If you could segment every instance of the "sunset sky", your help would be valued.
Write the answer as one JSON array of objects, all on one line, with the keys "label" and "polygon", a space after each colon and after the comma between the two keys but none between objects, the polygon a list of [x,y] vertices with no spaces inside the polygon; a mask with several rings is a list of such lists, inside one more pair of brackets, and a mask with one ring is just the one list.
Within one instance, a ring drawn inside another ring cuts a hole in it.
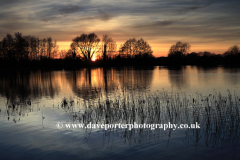
[{"label": "sunset sky", "polygon": [[113,38],[119,46],[130,38],[142,38],[148,42],[152,48],[155,57],[166,56],[171,45],[179,41],[188,42],[192,45],[190,52],[208,51],[218,53],[223,53],[231,46],[236,44],[240,45],[240,0],[182,0],[127,0],[104,0],[100,1],[92,0],[34,0],[0,0],[0,41],[8,33],[14,34],[16,32],[20,32],[24,35],[33,35],[40,38],[49,37],[56,39],[60,49],[68,49],[72,39],[84,33],[88,33],[95,32],[101,39],[104,34],[106,34]]}]

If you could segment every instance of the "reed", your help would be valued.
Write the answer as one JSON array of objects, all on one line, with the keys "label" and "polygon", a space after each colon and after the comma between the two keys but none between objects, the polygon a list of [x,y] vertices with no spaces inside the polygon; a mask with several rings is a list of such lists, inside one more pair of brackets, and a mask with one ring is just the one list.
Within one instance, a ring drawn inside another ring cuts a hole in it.
[{"label": "reed", "polygon": [[[81,103],[75,103],[76,100],[72,100],[72,105],[67,105],[69,108],[69,112],[72,117],[71,121],[78,123],[91,124],[116,124],[120,123],[125,124],[132,124],[135,122],[138,124],[165,124],[169,123],[176,124],[193,124],[197,122],[200,124],[201,129],[185,129],[186,137],[193,139],[196,144],[200,139],[205,141],[207,145],[215,146],[220,143],[234,143],[239,141],[240,131],[239,125],[240,119],[239,115],[240,99],[236,94],[229,91],[225,97],[220,93],[210,94],[206,96],[199,93],[195,95],[186,96],[186,93],[172,92],[167,92],[163,90],[162,92],[158,91],[153,93],[151,92],[146,92],[143,94],[137,96],[126,92],[120,96],[104,99],[99,97],[98,101],[94,101],[88,100]],[[168,133],[169,139],[172,132],[172,128],[165,131],[158,129],[153,130],[147,129],[134,129],[130,130],[126,129],[110,129],[105,132],[105,136],[110,136],[110,134],[120,134],[124,141],[130,144],[135,143],[143,143],[149,138],[157,139],[161,136],[159,135]],[[64,103],[69,100],[64,99],[62,103]]]}]

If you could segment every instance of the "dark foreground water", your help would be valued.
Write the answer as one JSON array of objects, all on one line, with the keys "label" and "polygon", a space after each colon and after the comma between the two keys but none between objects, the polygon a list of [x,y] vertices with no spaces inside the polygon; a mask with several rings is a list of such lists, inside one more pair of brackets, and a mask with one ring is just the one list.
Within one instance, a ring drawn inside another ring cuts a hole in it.
[{"label": "dark foreground water", "polygon": [[[68,159],[72,158],[85,159],[191,159],[240,159],[240,117],[239,113],[240,105],[240,69],[219,67],[210,68],[194,67],[187,66],[178,68],[149,67],[141,68],[117,68],[105,69],[101,68],[70,71],[0,71],[0,159]],[[95,125],[126,124],[135,124],[139,124],[138,128],[131,129],[123,127],[104,129],[98,129]],[[170,128],[169,123],[179,125],[176,129]],[[188,128],[193,124],[197,123],[200,128]],[[151,129],[151,125],[159,125],[157,129]],[[189,124],[184,128],[178,128],[182,124]],[[140,124],[150,125],[141,129]],[[169,126],[161,129],[161,124]],[[78,128],[73,128],[75,123]],[[65,125],[70,123],[71,127]],[[83,124],[83,128],[78,127]]]}]

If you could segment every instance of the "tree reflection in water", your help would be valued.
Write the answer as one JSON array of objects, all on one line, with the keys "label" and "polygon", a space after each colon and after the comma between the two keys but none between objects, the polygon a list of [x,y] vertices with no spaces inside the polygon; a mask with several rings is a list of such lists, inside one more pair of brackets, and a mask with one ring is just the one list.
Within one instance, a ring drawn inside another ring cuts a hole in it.
[{"label": "tree reflection in water", "polygon": [[12,102],[10,103],[15,103],[15,101],[23,102],[27,99],[39,99],[44,96],[46,97],[48,96],[52,98],[54,98],[55,95],[59,93],[60,89],[59,85],[57,82],[56,76],[50,72],[40,71],[31,71],[25,70],[27,71],[7,71],[1,72],[0,81],[0,94],[4,97],[6,97],[7,101]]},{"label": "tree reflection in water", "polygon": [[70,85],[75,95],[85,100],[96,99],[100,97],[107,97],[112,94],[115,94],[121,88],[127,88],[126,92],[137,91],[145,92],[150,86],[152,82],[153,76],[153,67],[145,68],[139,68],[139,69],[131,67],[126,67],[124,68],[99,68],[95,69],[87,68],[77,71],[72,71],[66,72],[66,78]]}]

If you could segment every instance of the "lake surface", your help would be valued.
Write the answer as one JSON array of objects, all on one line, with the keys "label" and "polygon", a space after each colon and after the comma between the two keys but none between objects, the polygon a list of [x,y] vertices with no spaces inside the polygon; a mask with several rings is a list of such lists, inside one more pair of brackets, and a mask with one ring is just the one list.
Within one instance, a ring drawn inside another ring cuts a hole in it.
[{"label": "lake surface", "polygon": [[[23,70],[19,71],[5,70],[0,70],[0,159],[66,159],[70,158],[93,159],[196,159],[240,159],[240,153],[240,118],[239,114],[240,104],[240,68],[212,67],[208,68],[192,66],[185,67],[146,67],[100,68],[84,69],[73,71],[29,71]],[[135,124],[140,124],[187,124],[200,124],[200,128],[158,128],[154,129],[148,128],[110,128],[106,130],[92,127],[88,128],[67,128],[65,124],[82,124],[86,125],[93,124]]]}]

